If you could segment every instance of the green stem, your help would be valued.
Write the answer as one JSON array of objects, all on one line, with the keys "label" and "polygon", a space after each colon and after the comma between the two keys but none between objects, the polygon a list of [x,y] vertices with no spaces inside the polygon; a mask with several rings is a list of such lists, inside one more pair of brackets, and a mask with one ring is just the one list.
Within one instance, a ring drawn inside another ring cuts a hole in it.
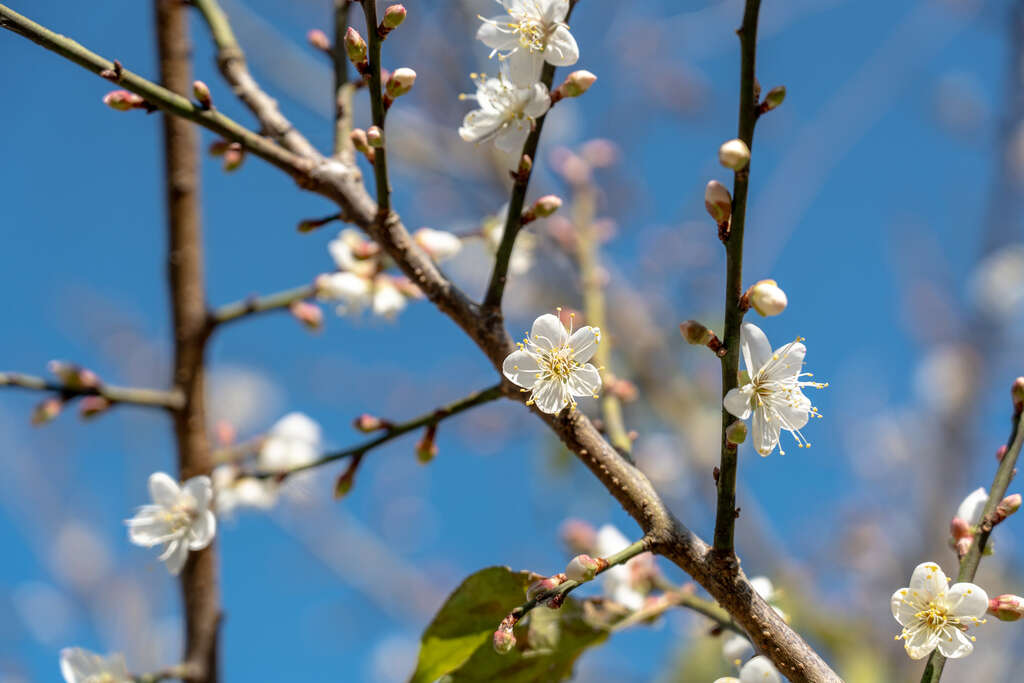
[{"label": "green stem", "polygon": [[[1000,463],[989,492],[989,499],[983,510],[979,530],[968,551],[960,561],[957,582],[973,582],[986,546],[994,526],[993,515],[998,505],[1005,496],[1013,476],[1024,438],[1024,416],[1019,405],[1015,409],[1011,431],[1007,444],[1007,450]],[[938,683],[942,674],[946,659],[937,649],[932,652],[921,678],[921,683]]]},{"label": "green stem", "polygon": [[[737,385],[740,351],[740,331],[743,315],[741,308],[743,243],[749,174],[749,166],[735,173],[731,225],[725,242],[727,261],[723,342],[727,351],[722,360],[722,398]],[[726,429],[735,418],[723,407],[722,414],[721,456],[717,486],[717,504],[713,544],[716,555],[723,557],[734,557],[734,531],[736,515],[736,492],[737,448],[726,439]],[[757,25],[760,0],[747,0],[742,25],[738,32],[741,43],[741,75],[738,132],[738,137],[751,147],[757,115],[755,67],[756,55]]]},{"label": "green stem", "polygon": [[176,410],[182,407],[183,398],[180,392],[151,389],[125,387],[102,384],[96,387],[72,387],[62,383],[50,381],[40,377],[19,373],[0,373],[0,387],[7,386],[39,391],[54,392],[66,397],[89,396],[100,396],[114,403],[130,404],[142,406],[158,407]]},{"label": "green stem", "polygon": [[369,89],[372,121],[381,131],[383,138],[381,146],[374,149],[374,172],[377,196],[378,214],[379,220],[390,215],[390,189],[386,159],[386,141],[385,124],[386,112],[383,99],[381,77],[381,39],[377,30],[378,25],[376,7],[376,0],[361,0],[364,11],[367,29],[368,52],[367,57],[370,71],[369,80]]},{"label": "green stem", "polygon": [[252,315],[287,308],[297,302],[313,297],[317,291],[312,284],[299,287],[260,297],[251,297],[221,306],[210,313],[209,322],[212,327],[217,326]]},{"label": "green stem", "polygon": [[350,137],[352,131],[353,99],[356,84],[349,82],[349,62],[345,51],[344,40],[348,25],[348,14],[352,0],[334,0],[334,35],[332,49],[334,80],[335,131],[333,155],[347,163],[354,163],[354,152]]},{"label": "green stem", "polygon": [[350,448],[325,455],[310,463],[282,471],[248,473],[244,475],[262,478],[282,478],[295,473],[319,467],[346,458],[358,458],[374,448],[416,429],[432,425],[477,406],[496,400],[502,396],[501,383],[494,386],[472,394],[464,398],[403,423],[392,424],[382,435]]}]

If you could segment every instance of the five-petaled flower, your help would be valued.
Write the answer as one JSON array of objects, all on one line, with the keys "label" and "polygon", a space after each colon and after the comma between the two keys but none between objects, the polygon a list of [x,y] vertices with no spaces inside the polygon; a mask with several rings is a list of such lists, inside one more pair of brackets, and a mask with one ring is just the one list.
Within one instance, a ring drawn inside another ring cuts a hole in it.
[{"label": "five-petaled flower", "polygon": [[947,577],[935,562],[925,562],[915,568],[908,587],[897,590],[891,598],[891,612],[903,629],[896,639],[903,640],[908,655],[915,660],[925,657],[937,647],[942,655],[949,658],[964,657],[972,652],[974,636],[965,635],[969,626],[984,623],[983,617],[988,606],[988,597],[984,590],[971,583],[959,583],[949,586]]},{"label": "five-petaled flower", "polygon": [[574,409],[576,405],[575,397],[590,396],[596,398],[601,386],[601,377],[598,369],[588,362],[594,354],[600,339],[600,329],[587,325],[575,331],[567,330],[558,317],[551,314],[543,314],[534,321],[529,337],[519,344],[519,349],[507,356],[503,364],[503,373],[511,382],[532,392],[527,404],[534,404],[544,413],[557,414],[568,405]]},{"label": "five-petaled flower", "polygon": [[477,94],[461,95],[461,99],[475,99],[480,108],[467,113],[459,130],[460,137],[467,141],[477,143],[493,140],[497,148],[511,155],[513,167],[517,167],[520,161],[519,154],[534,124],[535,119],[545,114],[550,106],[550,98],[547,87],[541,83],[533,83],[524,87],[518,87],[501,74],[497,77],[489,78],[482,74],[473,74],[477,87]]},{"label": "five-petaled flower", "polygon": [[539,80],[544,61],[556,66],[569,66],[576,63],[579,57],[579,48],[565,21],[569,10],[569,0],[498,0],[506,10],[506,14],[489,19],[479,17],[484,22],[477,32],[477,38],[492,49],[491,57],[498,53],[501,60],[507,60],[512,81],[521,86],[528,86]]},{"label": "five-petaled flower", "polygon": [[216,532],[216,518],[210,507],[213,496],[211,479],[203,475],[191,478],[181,485],[164,472],[156,472],[150,476],[148,485],[153,504],[142,506],[133,518],[127,521],[131,543],[149,548],[163,543],[164,549],[159,559],[165,562],[171,574],[177,575],[183,567],[189,552],[201,550],[210,544]]},{"label": "five-petaled flower", "polygon": [[60,653],[60,670],[66,683],[126,683],[133,680],[127,670],[124,657],[120,654],[114,654],[106,657],[82,648],[63,648]]},{"label": "five-petaled flower", "polygon": [[751,323],[743,323],[740,344],[745,367],[750,378],[747,384],[729,391],[723,402],[725,408],[738,419],[746,419],[753,414],[752,427],[755,447],[761,455],[768,456],[779,443],[780,431],[785,429],[793,435],[799,447],[810,445],[800,431],[812,416],[821,417],[801,390],[805,386],[823,388],[828,384],[801,380],[811,374],[801,372],[806,351],[801,337],[773,352],[770,343],[762,330]]}]

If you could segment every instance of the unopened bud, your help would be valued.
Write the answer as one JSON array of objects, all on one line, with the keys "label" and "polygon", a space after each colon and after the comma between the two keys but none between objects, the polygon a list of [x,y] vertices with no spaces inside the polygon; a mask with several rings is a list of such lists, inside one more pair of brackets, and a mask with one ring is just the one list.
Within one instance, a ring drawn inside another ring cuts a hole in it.
[{"label": "unopened bud", "polygon": [[384,143],[383,134],[381,130],[378,126],[375,125],[366,130],[366,136],[367,142],[370,147],[377,148],[382,148]]},{"label": "unopened bud", "polygon": [[[601,567],[601,560],[597,559],[585,554],[581,554],[574,557],[568,564],[564,573],[568,579],[580,582],[591,581]],[[607,567],[607,561],[603,564]]]},{"label": "unopened bud", "polygon": [[438,453],[438,448],[436,444],[436,435],[437,427],[436,423],[427,427],[422,438],[416,445],[416,456],[418,461],[422,464],[426,464],[432,461]]},{"label": "unopened bud", "polygon": [[321,308],[316,304],[306,301],[297,301],[292,303],[289,309],[293,317],[309,329],[315,331],[321,329],[323,324],[323,313]]},{"label": "unopened bud", "polygon": [[701,323],[693,320],[688,320],[680,325],[680,330],[683,337],[686,342],[693,345],[706,345],[715,337],[714,333]]},{"label": "unopened bud", "polygon": [[306,36],[308,43],[314,48],[326,52],[330,51],[331,47],[329,39],[325,32],[319,29],[311,29]]},{"label": "unopened bud", "polygon": [[705,206],[708,213],[719,226],[729,221],[731,214],[731,206],[732,200],[728,189],[721,183],[715,180],[708,181],[705,191]]},{"label": "unopened bud", "polygon": [[735,171],[742,170],[748,166],[750,158],[750,150],[746,143],[739,139],[732,139],[722,144],[719,150],[719,159],[721,164],[725,167]]},{"label": "unopened bud", "polygon": [[453,257],[462,249],[462,243],[458,235],[445,231],[424,227],[417,230],[413,235],[414,241],[436,261],[441,261]]},{"label": "unopened bud", "polygon": [[82,419],[89,419],[97,416],[107,411],[112,405],[111,401],[101,396],[86,396],[81,399],[79,403],[79,413]]},{"label": "unopened bud", "polygon": [[517,170],[517,173],[521,176],[526,176],[531,172],[533,164],[531,157],[528,155],[523,155],[520,160]]},{"label": "unopened bud", "polygon": [[344,40],[346,53],[350,61],[357,66],[366,61],[367,55],[367,44],[358,31],[351,27],[348,27]]},{"label": "unopened bud", "polygon": [[493,633],[493,646],[495,651],[500,655],[508,654],[516,646],[516,639],[512,631],[502,628],[500,628]]},{"label": "unopened bud", "polygon": [[406,94],[411,90],[416,79],[416,73],[413,69],[406,67],[400,67],[393,72],[387,80],[385,88],[387,95],[393,99]]},{"label": "unopened bud", "polygon": [[1005,594],[989,600],[988,613],[994,616],[1000,620],[1009,622],[1016,621],[1024,617],[1024,598],[1010,594]]},{"label": "unopened bud", "polygon": [[561,536],[563,541],[572,552],[581,553],[585,553],[592,552],[596,545],[597,532],[595,528],[587,522],[577,519],[568,519],[561,527]]},{"label": "unopened bud", "polygon": [[355,149],[361,153],[368,154],[372,152],[370,148],[367,132],[360,128],[355,128],[350,134],[350,139]]},{"label": "unopened bud", "polygon": [[45,424],[55,419],[60,413],[63,407],[63,401],[58,398],[48,398],[37,405],[33,411],[31,418],[31,423],[36,426]]},{"label": "unopened bud", "polygon": [[563,82],[556,90],[553,99],[577,97],[583,94],[596,82],[597,78],[592,72],[585,70],[578,70],[569,74]]},{"label": "unopened bud", "polygon": [[534,202],[531,210],[534,215],[539,218],[547,217],[555,213],[562,205],[562,199],[554,195],[545,195]]},{"label": "unopened bud", "polygon": [[370,433],[389,428],[392,423],[372,415],[365,413],[357,417],[353,422],[353,426],[359,431],[365,433]]},{"label": "unopened bud", "polygon": [[406,8],[400,4],[396,4],[387,7],[384,12],[382,20],[382,26],[390,30],[396,28],[405,20],[407,13]]},{"label": "unopened bud", "polygon": [[56,377],[67,387],[71,389],[77,389],[94,388],[100,385],[99,377],[92,371],[75,364],[56,360],[48,362],[48,370]]},{"label": "unopened bud", "polygon": [[973,533],[970,523],[962,518],[958,517],[954,517],[951,521],[950,530],[952,537],[956,540],[960,540],[965,538],[969,539],[973,539]]},{"label": "unopened bud", "polygon": [[770,111],[782,104],[786,96],[786,90],[785,86],[778,86],[771,89],[765,96],[761,107],[762,111]]},{"label": "unopened bud", "polygon": [[748,293],[750,305],[762,316],[768,317],[777,315],[784,311],[788,303],[787,296],[774,280],[766,279],[758,282],[750,288]]},{"label": "unopened bud", "polygon": [[606,390],[612,395],[622,401],[627,403],[635,401],[638,396],[638,387],[632,382],[625,379],[614,378],[612,381],[607,382]]},{"label": "unopened bud", "polygon": [[336,480],[333,492],[333,496],[335,500],[340,499],[347,495],[351,490],[354,484],[355,468],[348,467]]},{"label": "unopened bud", "polygon": [[208,86],[203,81],[197,80],[193,82],[193,94],[195,98],[204,109],[210,109],[212,106],[212,97]]},{"label": "unopened bud", "polygon": [[1009,516],[1016,512],[1021,506],[1022,500],[1021,494],[1012,494],[1002,499],[997,506],[994,512],[994,517],[993,522],[998,523],[1004,520]]},{"label": "unopened bud", "polygon": [[1015,408],[1018,408],[1022,405],[1024,405],[1024,377],[1019,377],[1013,382],[1011,393]]},{"label": "unopened bud", "polygon": [[231,172],[239,168],[243,163],[245,156],[244,150],[238,142],[232,142],[223,155],[223,169],[227,172]]},{"label": "unopened bud", "polygon": [[742,443],[746,440],[748,429],[746,423],[741,420],[736,420],[728,426],[725,433],[726,439],[729,443],[738,445]]},{"label": "unopened bud", "polygon": [[121,111],[126,111],[134,109],[145,108],[145,99],[134,93],[124,90],[116,90],[108,93],[102,98],[103,103],[114,110]]},{"label": "unopened bud", "polygon": [[226,140],[218,140],[211,143],[208,148],[208,152],[211,156],[220,157],[224,155],[232,143]]},{"label": "unopened bud", "polygon": [[528,601],[534,601],[542,595],[555,589],[561,584],[564,579],[561,575],[556,575],[535,582],[528,587],[526,596]]},{"label": "unopened bud", "polygon": [[996,454],[996,458],[1000,463],[1005,456],[1008,450],[1006,445],[1004,444],[997,449]]}]

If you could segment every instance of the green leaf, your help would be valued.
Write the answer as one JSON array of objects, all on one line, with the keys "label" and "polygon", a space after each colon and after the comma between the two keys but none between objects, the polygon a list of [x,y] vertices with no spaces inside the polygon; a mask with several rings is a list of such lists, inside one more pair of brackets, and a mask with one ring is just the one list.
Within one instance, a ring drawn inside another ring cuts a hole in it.
[{"label": "green leaf", "polygon": [[541,606],[533,610],[515,627],[516,649],[505,655],[498,655],[492,648],[492,636],[502,619],[515,607],[524,602],[527,586],[540,577],[528,572],[514,572],[504,567],[489,567],[471,575],[451,594],[424,633],[416,670],[410,679],[410,683],[429,683],[440,679],[445,683],[470,683],[474,681],[499,680],[506,682],[558,681],[571,677],[574,664],[585,648],[598,644],[608,637],[608,628],[618,617],[610,618],[598,602],[582,602],[568,597],[558,611]]}]

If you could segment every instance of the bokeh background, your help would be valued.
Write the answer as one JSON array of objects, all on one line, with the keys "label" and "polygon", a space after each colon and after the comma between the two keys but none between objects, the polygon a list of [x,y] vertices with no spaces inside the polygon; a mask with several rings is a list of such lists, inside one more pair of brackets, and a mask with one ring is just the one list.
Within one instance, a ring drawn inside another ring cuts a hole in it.
[{"label": "bokeh background", "polygon": [[[814,446],[762,459],[747,446],[741,452],[738,535],[745,570],[773,578],[795,623],[850,682],[911,680],[919,671],[896,642],[887,600],[920,561],[934,560],[955,575],[955,556],[946,545],[949,519],[966,493],[992,480],[995,451],[1009,433],[1009,383],[1022,372],[1024,117],[1024,2],[981,0],[765,0],[757,72],[764,89],[785,84],[787,101],[757,125],[744,279],[775,278],[789,294],[789,310],[761,324],[775,344],[806,336],[808,369],[832,385],[813,397],[823,416],[804,431]],[[442,424],[439,456],[427,467],[415,462],[413,435],[369,456],[349,498],[330,499],[332,468],[299,500],[221,521],[225,680],[400,681],[413,669],[419,635],[444,597],[468,573],[494,563],[553,574],[568,558],[558,530],[568,517],[638,531],[596,481],[519,405],[502,401]],[[565,176],[578,173],[598,191],[615,373],[637,384],[639,398],[625,408],[640,463],[680,517],[705,537],[710,533],[718,422],[718,363],[708,352],[683,344],[676,325],[689,317],[720,326],[724,257],[701,201],[707,179],[729,180],[715,152],[736,130],[740,2],[582,0],[571,21],[586,67],[600,78],[586,97],[560,103],[548,118],[531,193],[573,196]],[[110,85],[9,32],[0,35],[0,224],[4,309],[0,369],[42,374],[52,358],[81,362],[112,383],[166,387],[169,355],[158,115],[113,112],[99,102]],[[68,644],[125,653],[134,672],[177,662],[181,625],[177,586],[150,552],[128,544],[123,522],[144,499],[147,475],[174,467],[170,423],[163,415],[126,406],[85,424],[71,410],[43,428],[28,424],[39,395],[6,389],[0,405],[0,682],[57,680],[57,651]],[[285,313],[255,318],[224,329],[211,346],[211,412],[249,438],[289,411],[303,411],[320,423],[331,447],[358,441],[350,420],[362,411],[403,420],[495,382],[494,370],[457,328],[426,302],[415,302],[394,321],[327,314],[324,332],[310,335]],[[500,9],[490,0],[409,1],[409,20],[386,42],[386,65],[415,67],[420,77],[389,117],[395,205],[407,224],[471,233],[507,200],[506,178],[488,151],[457,139],[472,71],[495,67],[473,35],[481,14]],[[209,296],[213,304],[302,285],[333,266],[325,248],[338,224],[303,236],[296,222],[332,209],[253,157],[230,175],[211,157],[202,168]],[[322,150],[330,147],[330,65],[304,41],[309,28],[330,29],[328,0],[223,0],[255,75]],[[624,630],[579,660],[577,680],[698,681],[728,673],[717,641],[700,618],[678,610],[652,624]],[[146,76],[156,72],[150,3],[13,0],[11,7]],[[578,273],[556,238],[566,226],[557,220],[534,224],[534,266],[510,285],[509,322],[513,334],[553,306],[580,307]],[[989,620],[970,659],[949,665],[946,680],[1015,681],[1023,627]],[[996,556],[984,560],[978,582],[992,594],[1021,591],[1020,519],[1011,518],[996,533]],[[211,85],[219,108],[251,125],[216,73],[205,27],[193,20],[196,75]],[[471,242],[446,270],[476,296],[490,267],[479,244]],[[594,139],[608,139],[619,149],[615,163],[582,169],[567,153]],[[674,582],[686,578],[662,562]]]}]

